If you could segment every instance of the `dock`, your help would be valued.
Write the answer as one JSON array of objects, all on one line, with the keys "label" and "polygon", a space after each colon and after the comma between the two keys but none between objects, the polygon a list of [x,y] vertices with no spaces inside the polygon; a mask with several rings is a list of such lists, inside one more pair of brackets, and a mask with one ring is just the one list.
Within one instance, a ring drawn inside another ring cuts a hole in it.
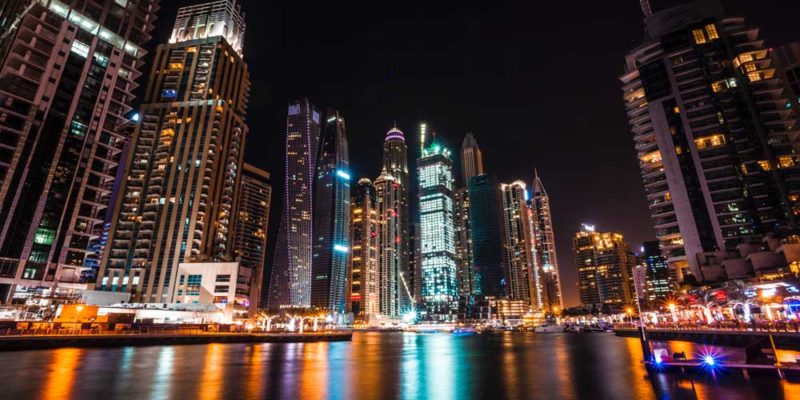
[{"label": "dock", "polygon": [[139,333],[79,334],[38,334],[10,335],[0,336],[0,351],[47,349],[67,347],[114,347],[179,345],[221,343],[296,343],[352,341],[352,331],[332,332],[304,333],[167,333],[150,334],[146,333]]},{"label": "dock", "polygon": [[[673,340],[715,345],[738,347],[746,347],[759,342],[768,341],[771,335],[777,348],[787,350],[800,350],[800,332],[786,331],[748,330],[716,329],[686,329],[654,328],[646,327],[647,339],[659,341],[666,341]],[[625,337],[640,337],[640,328],[630,327],[616,327],[613,332],[618,336]]]}]

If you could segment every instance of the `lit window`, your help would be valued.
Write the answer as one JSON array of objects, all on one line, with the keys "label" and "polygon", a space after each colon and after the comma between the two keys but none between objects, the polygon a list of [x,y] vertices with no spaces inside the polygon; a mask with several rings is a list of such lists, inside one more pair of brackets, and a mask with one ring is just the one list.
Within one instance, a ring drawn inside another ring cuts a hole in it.
[{"label": "lit window", "polygon": [[719,39],[719,36],[715,25],[713,24],[708,24],[705,28],[709,38],[711,40]]},{"label": "lit window", "polygon": [[771,164],[766,160],[760,160],[759,159],[758,164],[762,170],[766,171],[770,171],[771,169]]},{"label": "lit window", "polygon": [[711,136],[700,137],[695,139],[695,144],[698,150],[709,148],[713,148],[724,145],[726,142],[724,135],[720,134],[710,135]]},{"label": "lit window", "polygon": [[702,29],[694,29],[693,32],[694,40],[696,44],[702,44],[707,42],[707,40],[704,33]]}]

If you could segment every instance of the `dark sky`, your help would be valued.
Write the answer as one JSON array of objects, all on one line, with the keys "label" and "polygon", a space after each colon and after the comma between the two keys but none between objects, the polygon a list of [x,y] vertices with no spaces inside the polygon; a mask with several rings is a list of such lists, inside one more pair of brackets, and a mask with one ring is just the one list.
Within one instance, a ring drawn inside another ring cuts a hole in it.
[{"label": "dark sky", "polygon": [[[496,174],[502,181],[531,180],[533,168],[537,168],[551,197],[565,301],[570,305],[578,304],[575,267],[570,241],[582,221],[594,223],[599,230],[621,231],[633,246],[654,238],[617,77],[622,73],[624,54],[642,38],[641,12],[637,1],[487,1],[479,4],[467,1],[349,1],[321,2],[242,0],[248,22],[244,53],[253,81],[248,119],[250,128],[245,159],[272,172],[275,191],[271,224],[273,234],[277,227],[281,206],[286,104],[292,98],[306,96],[321,107],[337,107],[346,118],[354,176],[378,176],[383,136],[396,118],[398,127],[412,137],[419,122],[425,119],[452,148],[458,149],[465,132],[473,131],[482,149],[487,171]],[[742,15],[761,27],[770,46],[799,39],[800,2],[793,0],[723,0],[730,14]],[[166,41],[177,7],[200,2],[189,0],[163,0],[153,44]],[[673,2],[653,0],[655,11]],[[409,159],[419,152],[416,145],[411,145]]]}]

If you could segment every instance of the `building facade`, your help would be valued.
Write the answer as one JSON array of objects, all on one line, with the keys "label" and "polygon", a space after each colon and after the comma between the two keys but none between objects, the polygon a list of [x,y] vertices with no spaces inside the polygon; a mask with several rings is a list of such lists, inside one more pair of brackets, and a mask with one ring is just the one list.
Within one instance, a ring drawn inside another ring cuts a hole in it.
[{"label": "building facade", "polygon": [[506,264],[504,246],[505,239],[504,234],[500,186],[496,179],[492,176],[484,174],[470,178],[468,185],[468,195],[470,200],[469,219],[471,229],[472,251],[472,258],[474,269],[474,278],[476,290],[480,295],[498,297],[502,297],[508,294],[507,289]]},{"label": "building facade", "polygon": [[797,124],[793,109],[787,107],[786,91],[758,28],[739,17],[728,17],[715,0],[681,5],[650,15],[645,19],[646,39],[626,56],[625,72],[620,78],[654,227],[662,250],[681,281],[691,274],[697,282],[705,280],[697,255],[709,251],[734,249],[738,244],[760,242],[764,235],[795,227],[800,197],[799,164],[794,150],[797,144]]},{"label": "building facade", "polygon": [[377,195],[378,226],[380,311],[382,315],[390,317],[399,317],[412,306],[413,290],[411,267],[410,228],[410,213],[408,200],[409,184],[407,161],[407,149],[404,133],[395,127],[386,133],[383,145],[383,164],[381,174],[374,182]]},{"label": "building facade", "polygon": [[539,272],[536,264],[533,217],[532,212],[527,203],[528,197],[526,185],[521,181],[516,181],[510,184],[501,184],[502,208],[504,235],[505,262],[508,293],[511,299],[525,301],[538,310],[543,308],[542,293]]},{"label": "building facade", "polygon": [[287,307],[308,307],[311,303],[312,225],[313,186],[315,175],[315,162],[320,130],[320,113],[307,99],[301,99],[289,104],[287,116],[286,139],[285,182],[282,217],[276,242],[276,248],[272,266],[268,302],[268,307],[276,309]]},{"label": "building facade", "polygon": [[481,150],[476,140],[471,132],[467,132],[462,143],[461,158],[462,175],[463,183],[466,186],[471,177],[481,175],[485,174],[482,154]]},{"label": "building facade", "polygon": [[472,246],[471,229],[469,221],[469,214],[470,206],[468,192],[466,187],[462,188],[457,188],[454,192],[455,218],[456,246],[456,260],[457,264],[459,293],[461,297],[469,296],[479,294],[476,285],[474,271],[472,260]]},{"label": "building facade", "polygon": [[596,232],[593,226],[584,224],[580,232],[576,234],[573,243],[578,271],[578,284],[580,300],[583,305],[603,305],[617,308],[631,304],[634,300],[633,271],[636,262],[628,244],[624,240],[620,233]]},{"label": "building facade", "polygon": [[347,282],[350,252],[350,206],[351,197],[349,155],[345,121],[337,111],[329,110],[321,135],[316,164],[313,216],[313,241],[311,306],[324,308],[335,314],[343,314],[347,307]]},{"label": "building facade", "polygon": [[[234,210],[241,180],[243,150],[248,128],[245,122],[250,84],[247,66],[242,57],[229,43],[227,36],[203,36],[159,45],[156,50],[139,121],[134,133],[126,167],[127,173],[120,189],[120,199],[116,205],[108,240],[110,244],[103,259],[97,286],[100,290],[131,293],[133,302],[167,303],[175,295],[179,263],[206,261],[230,261],[234,255]],[[203,15],[207,10],[193,7],[187,8]]]},{"label": "building facade", "polygon": [[651,307],[660,305],[674,293],[675,276],[671,274],[672,270],[669,267],[668,259],[662,255],[660,250],[658,241],[648,241],[643,243],[642,263],[646,268],[646,295],[639,294],[645,298],[647,305]]},{"label": "building facade", "polygon": [[417,160],[419,192],[421,267],[421,295],[424,305],[427,319],[438,321],[455,321],[458,309],[458,287],[456,266],[453,192],[454,188],[453,170],[449,151],[434,142],[423,149],[422,157]]},{"label": "building facade", "polygon": [[234,255],[240,264],[240,270],[237,274],[238,282],[249,295],[247,307],[251,310],[250,315],[254,317],[256,309],[262,302],[262,295],[267,237],[272,190],[269,173],[246,162],[241,171],[241,179],[237,206],[235,211],[234,238]]},{"label": "building facade", "polygon": [[351,206],[351,240],[352,248],[351,252],[350,285],[350,310],[358,320],[367,320],[371,317],[380,313],[379,297],[380,293],[379,268],[379,248],[378,244],[379,222],[377,210],[377,199],[375,187],[369,179],[361,178],[353,191]]},{"label": "building facade", "polygon": [[5,28],[0,34],[0,52],[6,53],[0,65],[0,135],[4,138],[0,155],[0,301],[13,301],[16,294],[24,295],[37,287],[58,285],[62,290],[85,289],[86,285],[80,283],[91,241],[101,232],[124,146],[128,138],[121,128],[128,122],[124,115],[130,112],[145,52],[143,47],[149,38],[159,1],[133,1],[127,9],[113,0],[100,1],[59,1],[3,2],[2,9]]},{"label": "building facade", "polygon": [[550,202],[550,198],[546,191],[537,170],[534,175],[532,191],[529,204],[533,214],[535,253],[536,263],[540,276],[543,306],[551,310],[564,309],[557,255]]}]

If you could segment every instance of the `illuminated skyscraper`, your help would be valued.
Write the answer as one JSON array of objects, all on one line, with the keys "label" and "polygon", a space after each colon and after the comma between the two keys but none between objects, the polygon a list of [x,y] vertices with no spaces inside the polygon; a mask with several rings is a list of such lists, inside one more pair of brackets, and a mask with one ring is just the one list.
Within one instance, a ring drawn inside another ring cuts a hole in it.
[{"label": "illuminated skyscraper", "polygon": [[651,307],[659,305],[673,293],[673,288],[675,280],[675,276],[671,275],[671,271],[668,264],[668,260],[661,253],[658,241],[648,241],[643,243],[643,253],[641,257],[643,264],[646,268],[646,293],[640,293]]},{"label": "illuminated skyscraper", "polygon": [[482,153],[479,146],[472,133],[468,132],[465,137],[462,144],[461,159],[462,174],[464,185],[467,185],[470,178],[474,176],[483,175],[484,173],[484,169]]},{"label": "illuminated skyscraper", "polygon": [[377,209],[377,200],[375,188],[369,179],[361,178],[353,191],[351,210],[351,232],[352,238],[351,242],[350,295],[350,310],[358,319],[365,320],[380,313],[379,302],[379,249],[378,243],[379,223]]},{"label": "illuminated skyscraper", "polygon": [[60,286],[62,290],[87,288],[78,284],[84,271],[92,268],[84,264],[93,242],[101,234],[115,176],[128,137],[121,128],[129,122],[124,115],[130,112],[144,54],[143,46],[149,41],[158,4],[157,0],[131,1],[127,8],[111,0],[86,2],[74,0],[21,2],[5,0],[0,6],[0,134],[3,140],[0,155],[0,302],[11,301],[17,292],[23,296],[38,287]]},{"label": "illuminated skyscraper", "polygon": [[290,104],[288,108],[286,139],[286,168],[283,211],[277,239],[271,274],[268,304],[269,308],[296,307],[307,307],[311,305],[312,225],[312,193],[315,174],[315,161],[320,128],[320,114],[305,98]]},{"label": "illuminated skyscraper", "polygon": [[[180,263],[203,261],[225,261],[234,258],[234,207],[237,202],[241,177],[243,148],[248,129],[245,122],[250,84],[247,67],[241,55],[230,45],[229,36],[224,34],[179,40],[157,46],[139,123],[135,129],[120,198],[116,206],[109,237],[110,244],[103,261],[98,285],[101,290],[132,293],[132,301],[166,303],[176,296],[178,268]],[[206,12],[194,6],[178,12],[198,14],[192,21],[202,21]],[[228,12],[239,13],[238,8]]]},{"label": "illuminated skyscraper", "polygon": [[347,282],[350,251],[350,207],[351,195],[348,144],[346,134],[345,120],[337,111],[329,110],[322,130],[316,163],[316,173],[314,185],[312,281],[311,306],[325,308],[336,314],[345,313],[347,306]]},{"label": "illuminated skyscraper", "polygon": [[539,272],[535,262],[535,252],[533,214],[527,203],[527,195],[525,182],[516,181],[510,184],[501,184],[504,236],[504,249],[506,253],[506,272],[508,293],[513,300],[524,300],[537,309],[541,309],[543,305]]},{"label": "illuminated skyscraper", "polygon": [[235,257],[240,261],[240,267],[237,275],[239,280],[237,290],[241,294],[247,294],[249,301],[248,308],[250,317],[254,317],[256,308],[261,302],[269,216],[271,201],[272,190],[269,173],[250,164],[245,163],[241,172],[241,180],[237,206],[235,211],[234,248]]},{"label": "illuminated skyscraper", "polygon": [[634,299],[633,276],[633,269],[635,265],[635,256],[630,252],[630,247],[619,233],[604,233],[596,232],[593,226],[583,224],[581,231],[576,234],[573,242],[578,270],[578,281],[580,300],[583,305],[602,304],[614,306],[622,306],[631,304]]},{"label": "illuminated skyscraper", "polygon": [[419,185],[420,211],[421,270],[422,278],[421,296],[429,319],[441,321],[453,321],[457,316],[458,290],[455,248],[454,210],[452,163],[449,151],[435,142],[423,149],[422,156],[417,161]]},{"label": "illuminated skyscraper", "polygon": [[470,178],[468,184],[468,194],[470,202],[469,213],[469,219],[472,243],[472,257],[474,269],[474,277],[479,294],[486,296],[502,297],[508,295],[507,289],[506,264],[504,245],[504,233],[500,186],[495,177],[485,174]]},{"label": "illuminated skyscraper", "polygon": [[533,214],[534,236],[536,264],[539,269],[543,306],[551,310],[555,307],[563,309],[563,303],[553,226],[550,203],[550,199],[537,172],[535,172],[534,177],[533,188],[529,202]]},{"label": "illuminated skyscraper", "polygon": [[474,271],[472,260],[472,249],[471,230],[469,220],[469,212],[470,206],[467,188],[457,188],[454,192],[455,220],[456,244],[456,257],[459,287],[459,296],[469,296],[477,293]]},{"label": "illuminated skyscraper", "polygon": [[[691,273],[698,282],[706,279],[698,261],[697,253],[733,249],[741,243],[761,243],[763,235],[797,228],[797,217],[800,213],[800,162],[796,154],[798,130],[796,114],[787,105],[786,91],[759,30],[742,18],[727,16],[717,1],[698,1],[666,9],[645,18],[646,32],[644,40],[626,55],[624,73],[620,78],[647,198],[660,247],[681,280]],[[715,277],[719,271],[708,271]]]},{"label": "illuminated skyscraper", "polygon": [[383,167],[380,175],[375,181],[378,204],[378,244],[379,254],[378,261],[380,300],[380,314],[392,317],[398,317],[411,306],[413,295],[413,284],[411,280],[409,239],[408,176],[407,150],[404,133],[395,127],[387,132],[383,144]]}]

